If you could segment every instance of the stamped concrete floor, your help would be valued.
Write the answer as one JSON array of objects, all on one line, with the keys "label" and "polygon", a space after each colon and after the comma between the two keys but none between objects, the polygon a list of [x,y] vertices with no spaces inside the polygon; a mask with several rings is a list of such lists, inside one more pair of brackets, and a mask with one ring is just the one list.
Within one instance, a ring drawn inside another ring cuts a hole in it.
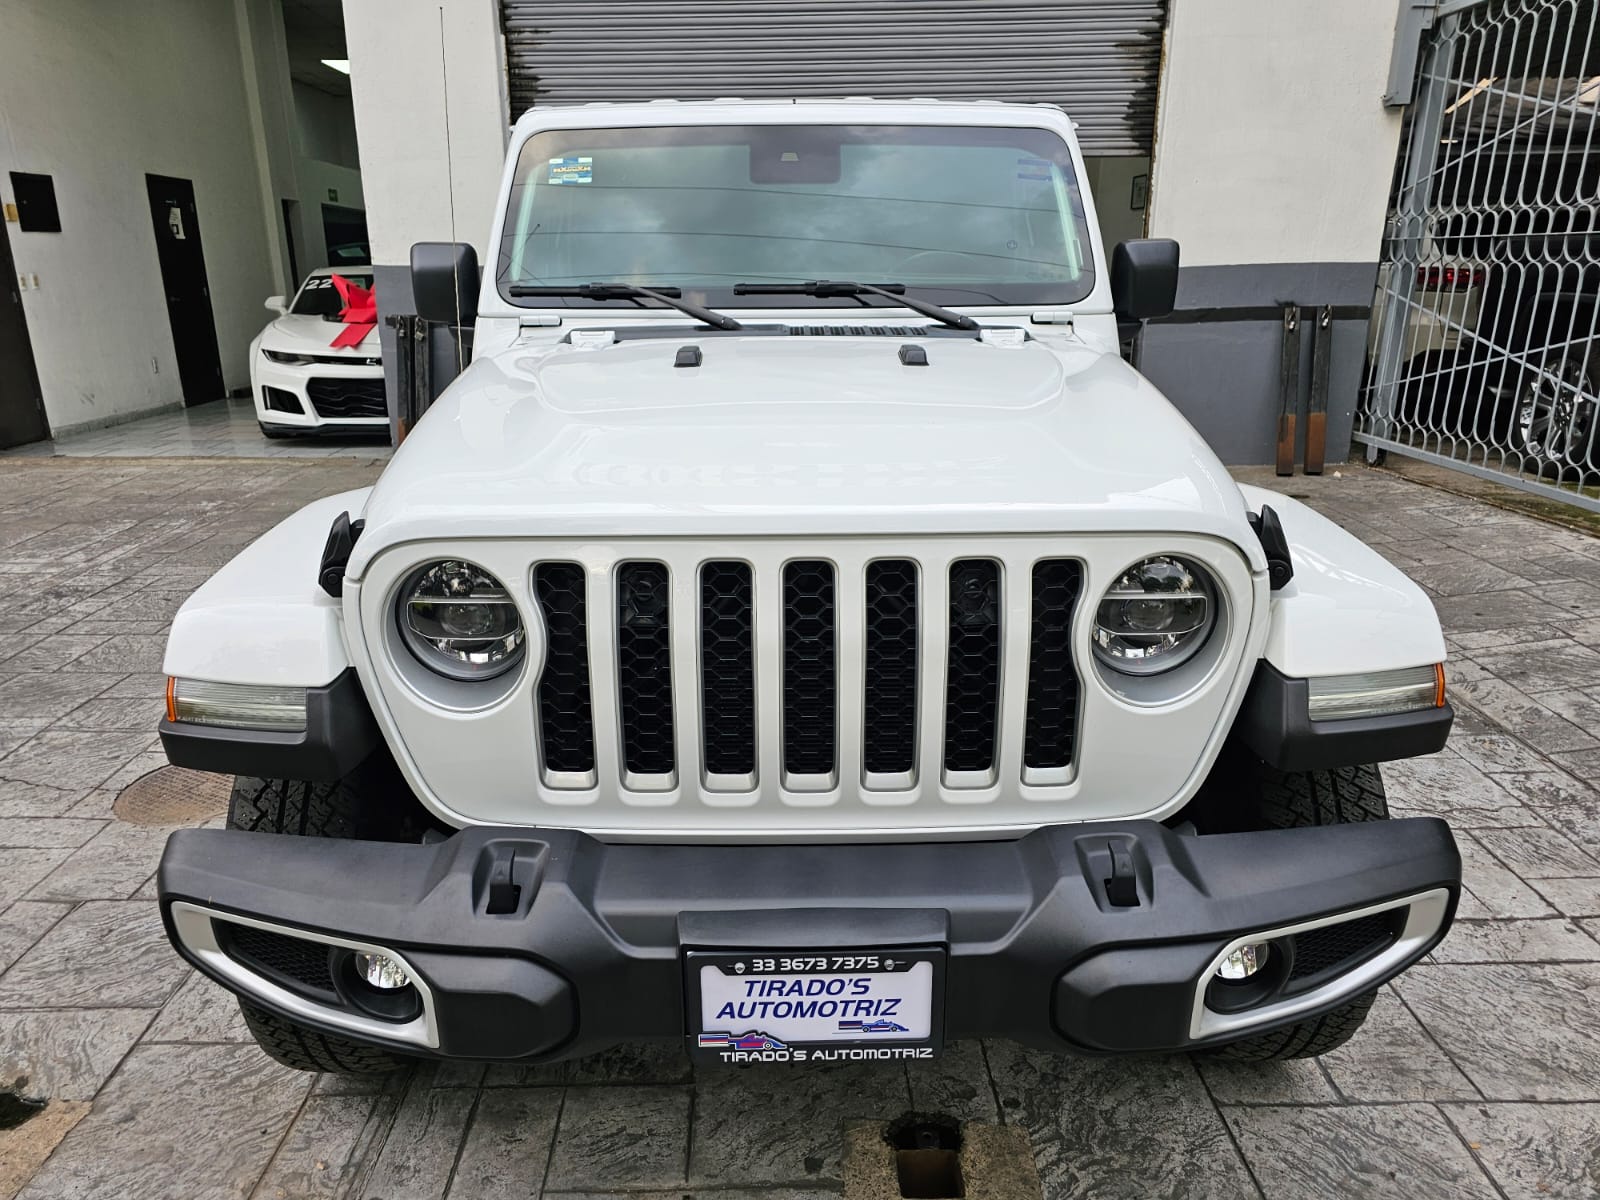
[{"label": "stamped concrete floor", "polygon": [[308,499],[365,482],[375,468],[347,460],[197,462],[57,458],[0,465],[0,1085],[25,1075],[27,1092],[53,1097],[68,1133],[20,1192],[28,1200],[56,1197],[512,1197],[593,1195],[811,1197],[843,1186],[842,1127],[919,1109],[1026,1131],[1047,1196],[1218,1196],[1578,1197],[1600,1192],[1600,799],[1600,771],[1600,541],[1356,467],[1318,480],[1281,480],[1414,574],[1434,595],[1451,642],[1450,682],[1461,720],[1442,755],[1385,769],[1395,810],[1451,817],[1467,862],[1461,921],[1433,958],[1384,990],[1364,1032],[1324,1060],[1242,1070],[1187,1058],[1079,1062],[1000,1042],[956,1044],[940,1062],[912,1067],[692,1071],[674,1048],[626,1048],[589,1060],[544,1069],[423,1068],[378,1087],[280,1070],[252,1046],[229,997],[193,974],[166,948],[154,908],[152,873],[165,832],[112,819],[116,790],[162,762],[154,736],[165,626],[187,591],[278,518]]}]

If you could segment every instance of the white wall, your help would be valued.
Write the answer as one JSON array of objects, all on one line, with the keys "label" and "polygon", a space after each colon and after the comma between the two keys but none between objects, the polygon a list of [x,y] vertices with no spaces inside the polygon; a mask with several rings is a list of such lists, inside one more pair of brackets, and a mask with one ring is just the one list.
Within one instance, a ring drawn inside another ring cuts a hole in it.
[{"label": "white wall", "polygon": [[1173,0],[1160,102],[1150,217],[1151,235],[1179,239],[1185,266],[1299,262],[1376,262],[1402,115],[1382,106],[1397,9],[1396,0],[1339,0],[1335,3],[1275,0]]},{"label": "white wall", "polygon": [[304,157],[350,168],[359,167],[352,101],[350,97],[331,94],[294,79],[292,83],[293,102],[296,112],[300,154]]},{"label": "white wall", "polygon": [[267,318],[261,301],[275,286],[233,5],[212,0],[6,0],[0,31],[0,193],[11,202],[7,170],[52,174],[64,227],[60,234],[9,232],[18,271],[40,277],[40,288],[22,292],[49,421],[55,431],[182,402],[146,192],[146,172],[192,179],[226,387],[247,384],[246,346]]},{"label": "white wall", "polygon": [[474,244],[483,260],[509,129],[504,61],[496,0],[452,0],[445,6],[434,0],[343,0],[369,229],[375,264],[405,265],[414,241],[459,239]]},{"label": "white wall", "polygon": [[279,0],[234,0],[246,97],[255,146],[263,226],[269,247],[275,294],[290,292],[297,281],[291,278],[287,236],[280,197],[296,198],[294,110],[291,98],[285,30]]}]

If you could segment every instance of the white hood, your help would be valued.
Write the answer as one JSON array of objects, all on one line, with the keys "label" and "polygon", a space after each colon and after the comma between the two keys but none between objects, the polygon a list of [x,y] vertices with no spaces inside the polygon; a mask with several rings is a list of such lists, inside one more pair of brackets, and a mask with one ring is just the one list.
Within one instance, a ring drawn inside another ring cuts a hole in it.
[{"label": "white hood", "polygon": [[[426,538],[660,535],[724,536],[1093,531],[1187,531],[1229,538],[1258,558],[1241,494],[1211,450],[1155,389],[1119,359],[1075,343],[1005,348],[966,338],[701,336],[686,328],[681,337],[625,341],[600,349],[517,347],[475,362],[443,395],[401,447],[373,491],[350,573],[387,545]],[[926,348],[928,366],[904,366],[896,353],[907,339]],[[693,342],[703,351],[701,367],[674,367],[677,349]]]},{"label": "white hood", "polygon": [[319,316],[286,314],[271,322],[260,335],[260,349],[278,352],[358,359],[378,358],[380,354],[379,331],[375,327],[358,346],[336,348],[330,344],[345,328],[341,322],[327,320]]}]

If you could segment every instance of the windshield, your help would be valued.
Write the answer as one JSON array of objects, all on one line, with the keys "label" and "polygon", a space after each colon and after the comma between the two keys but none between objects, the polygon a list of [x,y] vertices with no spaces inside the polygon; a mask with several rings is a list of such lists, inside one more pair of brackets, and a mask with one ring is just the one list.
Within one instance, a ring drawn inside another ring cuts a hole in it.
[{"label": "windshield", "polygon": [[[934,302],[957,305],[1067,303],[1083,299],[1094,284],[1088,229],[1068,147],[1058,135],[1044,129],[952,126],[767,125],[564,130],[539,133],[525,143],[518,159],[499,251],[497,285],[508,300],[511,285],[559,286],[595,282],[672,285],[715,309],[807,305],[861,307],[853,298],[735,296],[734,283],[828,279],[902,283]],[[528,306],[591,304],[588,300],[540,297],[513,301]]]},{"label": "windshield", "polygon": [[[313,275],[308,277],[288,310],[293,314],[329,317],[337,317],[343,308],[343,302],[335,286],[331,275]],[[373,276],[370,272],[340,271],[339,275],[354,285],[367,289],[372,287]]]}]

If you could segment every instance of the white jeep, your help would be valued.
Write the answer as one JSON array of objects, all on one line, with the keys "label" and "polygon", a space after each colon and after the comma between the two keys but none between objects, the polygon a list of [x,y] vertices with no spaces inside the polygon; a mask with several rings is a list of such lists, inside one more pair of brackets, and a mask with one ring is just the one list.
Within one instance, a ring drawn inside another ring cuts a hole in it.
[{"label": "white jeep", "polygon": [[233,991],[267,1053],[308,1070],[384,1070],[413,1058],[539,1061],[588,1054],[622,1040],[671,1039],[705,1060],[762,1062],[929,1057],[946,1039],[993,1035],[1085,1055],[1197,1049],[1253,1059],[1320,1054],[1352,1035],[1380,985],[1434,948],[1455,912],[1461,862],[1439,819],[1388,820],[1377,761],[1435,752],[1449,733],[1440,626],[1424,593],[1365,545],[1296,501],[1236,484],[1198,435],[1118,354],[1118,325],[1172,309],[1178,247],[1156,240],[1103,249],[1070,120],[1053,106],[801,100],[537,108],[516,124],[482,280],[470,247],[428,244],[412,252],[418,312],[473,331],[473,359],[400,447],[375,486],[313,502],[246,549],[185,603],[171,630],[164,744],[173,763],[238,776],[227,829],[174,833],[158,882],[168,934],[183,957]]}]

